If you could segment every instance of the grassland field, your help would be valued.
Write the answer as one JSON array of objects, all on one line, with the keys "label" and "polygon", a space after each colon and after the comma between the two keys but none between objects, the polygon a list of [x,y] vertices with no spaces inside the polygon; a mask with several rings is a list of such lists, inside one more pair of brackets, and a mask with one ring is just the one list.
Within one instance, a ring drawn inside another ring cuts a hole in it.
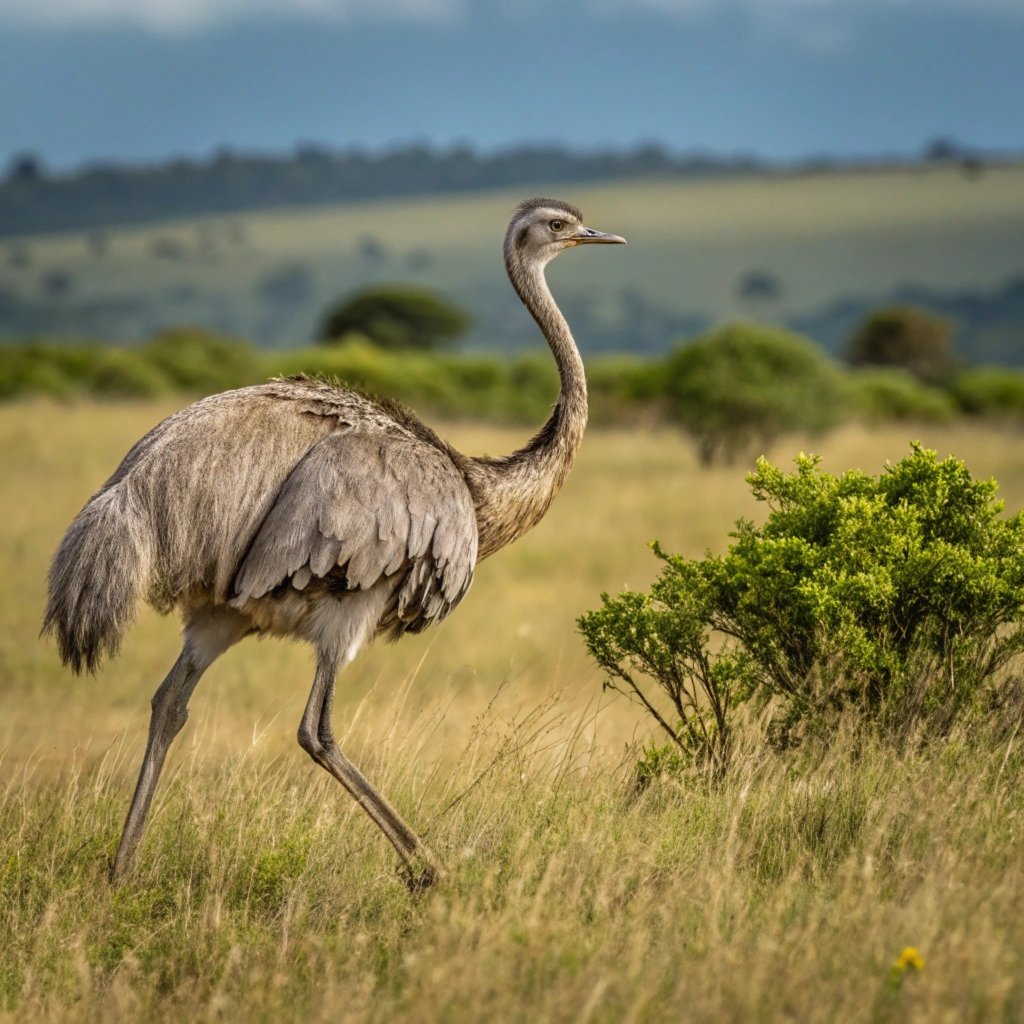
[{"label": "grassland field", "polygon": [[[843,296],[885,296],[902,283],[942,290],[993,290],[1021,271],[1021,240],[1024,236],[1024,166],[993,166],[974,179],[953,168],[805,174],[709,181],[660,180],[558,188],[557,194],[578,203],[593,226],[624,234],[632,244],[627,251],[562,259],[550,272],[557,295],[598,322],[623,315],[620,296],[630,289],[669,313],[701,315],[711,323],[750,314],[780,318],[818,308]],[[19,239],[32,253],[31,265],[21,269],[0,262],[0,286],[17,295],[42,297],[40,282],[54,269],[71,275],[76,304],[121,298],[146,299],[153,323],[196,321],[276,344],[300,344],[310,338],[327,303],[372,280],[408,280],[442,291],[475,316],[472,344],[498,346],[533,342],[534,336],[504,278],[499,259],[500,235],[521,190],[276,211],[178,221],[108,231],[103,257],[97,256],[86,234]],[[256,295],[259,282],[273,271],[298,264],[309,271],[312,292],[296,304],[271,308]],[[770,309],[750,310],[736,289],[744,272],[769,270],[783,282],[784,292]],[[180,248],[179,259],[154,259],[153,244],[160,238]],[[367,237],[378,243],[381,257],[368,261],[359,248]]]},{"label": "grassland field", "polygon": [[[724,548],[736,517],[759,515],[737,466],[700,471],[688,443],[672,431],[591,431],[564,491],[536,531],[483,565],[463,606],[433,633],[369,651],[340,680],[335,717],[344,748],[393,798],[450,866],[451,879],[427,896],[411,898],[398,878],[393,852],[342,791],[299,750],[294,735],[312,676],[311,652],[279,641],[242,643],[208,671],[193,700],[191,719],[173,751],[134,874],[115,892],[105,880],[144,741],[150,696],[176,654],[177,624],[144,609],[120,657],[94,677],[72,678],[38,634],[48,559],[70,519],[134,441],[172,406],[21,403],[0,408],[0,459],[4,483],[0,583],[0,1021],[72,1020],[616,1021],[1024,1021],[1024,797],[1020,735],[1009,729],[896,751],[852,735],[785,757],[767,753],[753,726],[730,779],[715,791],[695,780],[668,780],[632,795],[628,769],[651,730],[638,708],[602,693],[600,673],[584,655],[573,621],[606,590],[645,587],[657,571],[648,540],[691,555]],[[784,464],[801,449],[822,452],[825,468],[877,471],[905,454],[912,439],[965,459],[976,476],[995,475],[1010,510],[1024,508],[1024,449],[1019,434],[960,424],[875,430],[853,425],[822,439],[785,438],[766,454]],[[461,425],[445,432],[463,451],[500,453],[522,442],[523,432]],[[918,949],[924,969],[898,957],[906,946]]]}]

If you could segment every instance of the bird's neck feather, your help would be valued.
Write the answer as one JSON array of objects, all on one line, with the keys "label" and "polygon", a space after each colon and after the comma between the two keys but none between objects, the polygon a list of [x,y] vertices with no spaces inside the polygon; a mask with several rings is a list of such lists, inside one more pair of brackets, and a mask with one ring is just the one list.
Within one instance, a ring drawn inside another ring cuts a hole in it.
[{"label": "bird's neck feather", "polygon": [[545,278],[542,264],[526,265],[506,246],[506,264],[512,284],[540,328],[552,351],[558,369],[560,384],[558,400],[547,422],[524,447],[505,457],[473,459],[466,473],[476,502],[479,533],[479,558],[483,558],[520,537],[541,519],[567,476],[583,436],[588,412],[586,383],[583,364],[567,322],[556,305]]}]

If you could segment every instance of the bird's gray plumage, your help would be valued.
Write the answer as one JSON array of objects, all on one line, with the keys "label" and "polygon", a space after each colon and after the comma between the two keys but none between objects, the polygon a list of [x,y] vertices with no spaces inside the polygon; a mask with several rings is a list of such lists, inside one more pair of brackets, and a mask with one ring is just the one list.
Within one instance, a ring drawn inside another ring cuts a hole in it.
[{"label": "bird's gray plumage", "polygon": [[[104,654],[115,654],[139,592],[160,610],[227,603],[238,609],[266,597],[256,628],[267,633],[302,633],[302,626],[272,591],[307,565],[315,578],[349,582],[347,589],[364,589],[382,575],[400,576],[395,605],[381,629],[396,637],[444,617],[468,589],[477,554],[476,520],[468,487],[445,444],[420,424],[414,432],[406,410],[321,381],[298,377],[216,395],[198,402],[165,420],[135,445],[106,484],[76,518],[53,562],[45,629],[56,631],[63,658],[75,669],[96,667]],[[289,564],[301,539],[308,546],[294,566]],[[323,559],[334,544],[336,557],[329,565]]]},{"label": "bird's gray plumage", "polygon": [[305,590],[313,580],[333,579],[340,590],[367,590],[383,577],[398,577],[391,604],[377,629],[396,638],[405,631],[418,632],[442,618],[462,599],[471,582],[477,554],[477,527],[473,503],[465,478],[446,453],[393,425],[385,431],[375,426],[345,424],[321,440],[306,453],[288,477],[258,529],[235,577],[231,604],[241,608],[289,580],[297,590]]},{"label": "bird's gray plumage", "polygon": [[553,199],[532,199],[517,208],[505,236],[504,257],[510,280],[547,339],[559,369],[561,392],[549,421],[525,447],[503,458],[472,458],[457,452],[401,405],[302,375],[208,397],[169,417],[139,440],[70,526],[51,564],[44,631],[55,634],[62,659],[76,671],[95,669],[105,655],[115,654],[141,596],[163,613],[178,608],[186,625],[180,658],[154,697],[147,752],[112,871],[124,870],[137,843],[167,749],[187,716],[188,698],[203,672],[224,650],[251,632],[304,638],[316,648],[319,667],[298,735],[302,746],[355,796],[409,864],[431,878],[438,866],[420,840],[343,755],[333,740],[331,713],[335,675],[374,636],[417,632],[442,619],[465,597],[478,561],[518,538],[541,518],[569,472],[586,423],[586,384],[577,348],[544,280],[543,267],[558,251],[582,243],[623,241],[584,227],[577,208]]}]

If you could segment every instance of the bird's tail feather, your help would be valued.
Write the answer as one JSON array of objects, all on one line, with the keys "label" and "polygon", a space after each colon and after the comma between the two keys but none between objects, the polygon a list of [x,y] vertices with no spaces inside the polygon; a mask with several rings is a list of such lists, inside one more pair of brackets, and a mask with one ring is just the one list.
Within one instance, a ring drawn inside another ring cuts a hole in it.
[{"label": "bird's tail feather", "polygon": [[148,516],[136,501],[126,480],[105,489],[92,498],[71,524],[53,560],[49,574],[49,595],[42,633],[55,635],[63,662],[79,674],[82,670],[95,671],[104,656],[115,656],[124,635],[131,624],[140,590],[148,584],[152,546]]}]

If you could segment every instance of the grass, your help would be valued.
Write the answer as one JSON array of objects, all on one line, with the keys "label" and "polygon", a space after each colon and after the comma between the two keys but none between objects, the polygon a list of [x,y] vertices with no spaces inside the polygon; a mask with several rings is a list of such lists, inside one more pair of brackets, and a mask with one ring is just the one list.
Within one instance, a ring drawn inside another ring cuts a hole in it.
[{"label": "grass", "polygon": [[[954,168],[781,176],[732,180],[629,182],[558,190],[580,205],[595,226],[625,235],[631,243],[627,251],[561,259],[550,271],[554,289],[581,329],[583,311],[596,323],[623,316],[622,292],[629,289],[668,312],[705,315],[711,322],[756,314],[782,318],[851,295],[883,296],[905,283],[947,291],[995,289],[1020,270],[1020,243],[1024,214],[1024,167],[992,167],[973,181]],[[0,286],[19,296],[41,298],[40,281],[51,271],[69,272],[74,283],[70,299],[86,304],[117,298],[145,299],[147,309],[137,317],[136,337],[150,332],[155,324],[196,321],[246,336],[294,344],[310,339],[322,311],[342,294],[371,281],[406,280],[440,290],[467,308],[476,320],[473,343],[500,346],[534,340],[532,328],[507,285],[499,261],[500,233],[521,192],[499,192],[245,214],[243,242],[224,242],[222,217],[110,230],[107,254],[97,258],[85,233],[25,239],[32,258],[28,269],[0,265]],[[309,299],[290,307],[261,301],[254,290],[267,273],[298,264],[309,268]],[[737,295],[737,281],[746,272],[768,269],[781,280],[785,292],[771,310],[750,310]],[[154,241],[173,238],[186,254],[179,261],[153,258]],[[360,256],[361,239],[375,238],[386,254],[377,261]],[[428,255],[423,266],[409,261],[416,253]],[[123,335],[124,318],[112,320]]]},{"label": "grass", "polygon": [[[431,732],[419,722],[365,759],[402,806],[414,807],[452,869],[449,882],[424,898],[410,899],[394,869],[394,856],[332,787],[305,767],[238,753],[213,770],[190,760],[180,766],[161,795],[136,874],[115,893],[105,885],[105,856],[119,826],[124,796],[114,756],[90,772],[71,764],[62,778],[45,783],[14,774],[2,811],[4,960],[0,988],[10,1019],[257,1020],[659,1020],[958,1021],[1015,1020],[1024,1012],[1024,870],[1020,853],[1020,743],[963,743],[900,755],[848,740],[795,766],[747,754],[722,790],[663,783],[636,800],[590,746],[550,739],[573,728],[556,710],[542,706],[513,723],[486,716],[442,781],[406,752]],[[925,969],[892,979],[892,964],[908,945],[922,951]]]},{"label": "grass", "polygon": [[[0,563],[0,1020],[623,1020],[990,1021],[1024,1017],[1024,881],[1021,735],[1009,726],[895,752],[854,733],[784,758],[766,754],[752,727],[734,773],[718,791],[691,779],[661,780],[637,797],[629,787],[629,768],[648,729],[638,710],[604,694],[572,625],[603,589],[646,586],[658,567],[644,544],[653,537],[690,555],[724,547],[732,520],[755,512],[740,469],[699,471],[689,447],[673,433],[591,432],[567,486],[543,523],[519,544],[484,564],[465,604],[435,633],[369,651],[340,683],[336,721],[345,747],[450,865],[450,882],[421,899],[410,899],[395,869],[396,856],[343,792],[303,756],[293,738],[313,669],[308,652],[279,642],[241,644],[211,670],[196,693],[192,718],[169,762],[133,876],[115,893],[104,882],[144,741],[149,696],[174,656],[176,625],[144,611],[122,656],[94,678],[72,679],[37,637],[47,560],[67,522],[135,438],[171,408],[154,404],[61,407],[26,403],[0,409],[0,457],[8,486]],[[964,458],[975,475],[996,474],[1010,509],[1024,505],[1024,452],[1017,436],[975,426],[932,425],[925,428],[846,429],[812,444],[833,472],[856,465],[872,472],[905,454],[910,437]],[[464,450],[504,452],[522,440],[521,432],[458,426],[446,432]],[[791,437],[767,454],[782,463],[809,441]],[[906,947],[919,949],[925,967],[893,967]]]}]

